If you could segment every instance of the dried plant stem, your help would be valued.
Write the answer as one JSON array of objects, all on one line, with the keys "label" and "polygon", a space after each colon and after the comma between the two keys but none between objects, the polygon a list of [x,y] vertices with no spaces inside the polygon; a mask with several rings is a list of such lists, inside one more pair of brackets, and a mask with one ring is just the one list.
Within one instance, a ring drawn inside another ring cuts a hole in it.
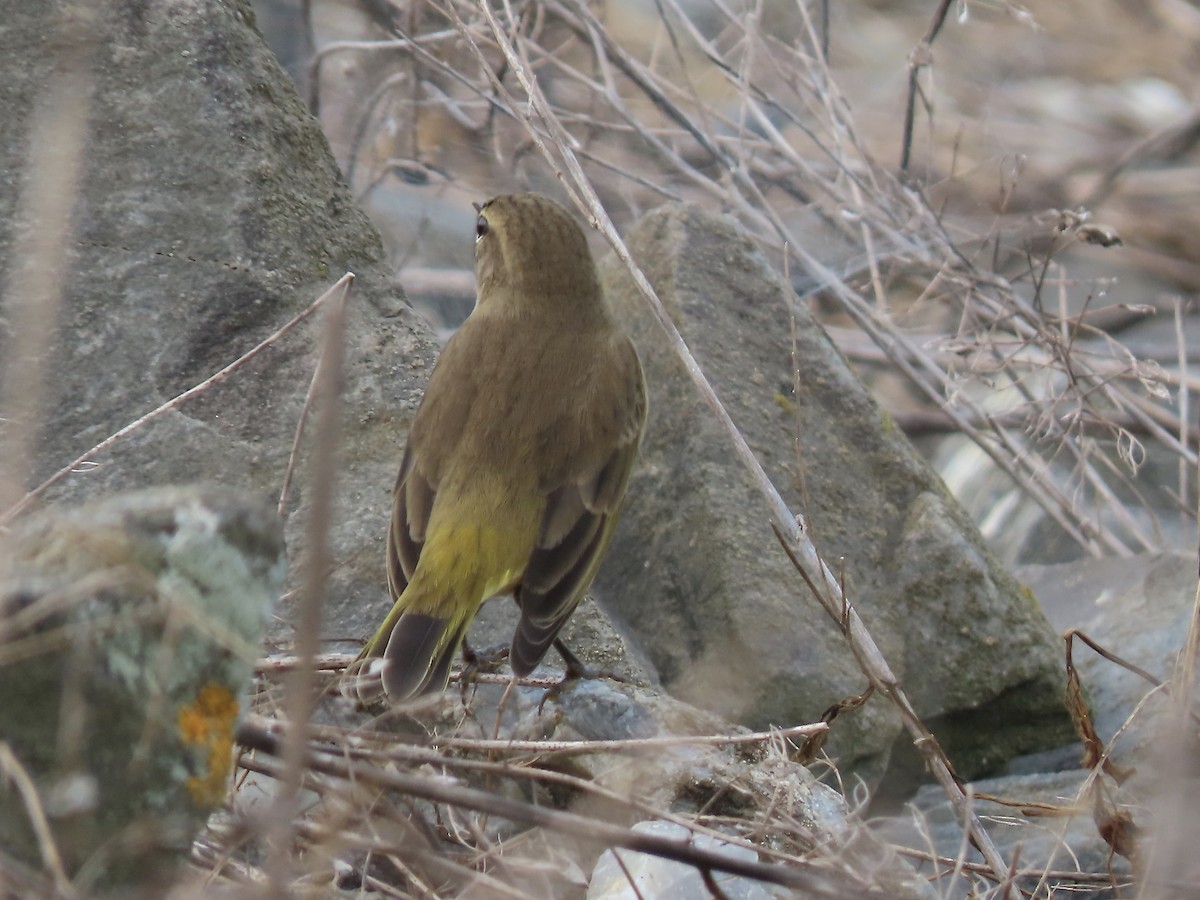
[{"label": "dried plant stem", "polygon": [[[430,745],[400,742],[394,733],[356,732],[348,744],[346,730],[331,726],[312,725],[309,737],[316,742],[312,747],[336,748],[335,755],[351,760],[392,768],[400,767],[410,770],[419,767],[429,767],[442,772],[470,772],[549,784],[588,794],[633,811],[641,818],[668,821],[690,829],[693,833],[705,835],[753,850],[759,855],[785,862],[794,860],[794,856],[777,847],[767,846],[749,837],[739,837],[701,824],[692,817],[671,812],[628,793],[609,789],[591,778],[572,775],[538,763],[546,757],[535,750],[526,756],[498,760],[473,758],[464,754],[471,752],[491,752],[471,745],[476,742],[465,741],[462,747],[452,747],[440,741]],[[246,718],[246,726],[279,737],[287,732],[286,725],[278,720],[253,716]],[[597,741],[591,753],[606,754],[611,748],[612,741]],[[674,745],[682,746],[696,743],[693,739],[681,738]],[[532,742],[537,748],[543,745],[539,742]],[[445,750],[458,750],[463,752],[449,753]]]},{"label": "dried plant stem", "polygon": [[[720,852],[693,847],[685,840],[675,840],[645,834],[590,818],[435,779],[394,771],[326,755],[307,753],[303,760],[305,768],[314,772],[398,792],[404,795],[496,816],[603,844],[658,856],[706,870],[722,871],[769,883],[804,889],[814,897],[845,898],[845,886],[831,883],[831,879],[803,872],[790,867],[734,858]],[[283,742],[269,733],[243,725],[236,734],[239,744],[263,754],[278,756]],[[284,771],[281,767],[259,756],[245,763],[256,770],[275,775]],[[871,892],[860,896],[877,896]]]},{"label": "dried plant stem", "polygon": [[[820,722],[767,731],[710,735],[675,735],[664,737],[634,739],[553,741],[457,738],[449,736],[434,736],[413,746],[424,748],[440,748],[487,753],[533,754],[539,756],[564,756],[578,754],[621,752],[642,752],[648,750],[687,746],[719,746],[751,744],[811,736],[828,731],[827,723]],[[254,719],[256,726],[268,730],[274,727],[269,719]],[[397,736],[390,734],[380,734],[379,738],[389,744],[397,744]],[[356,734],[357,740],[365,740],[367,735],[360,732]]]},{"label": "dried plant stem", "polygon": [[532,127],[530,132],[557,171],[559,160],[570,174],[574,187],[584,199],[582,207],[595,227],[601,231],[631,274],[639,290],[700,395],[724,427],[736,451],[766,501],[774,525],[786,551],[828,614],[842,628],[857,662],[874,685],[891,699],[918,748],[962,819],[973,843],[979,848],[998,883],[1005,882],[1009,868],[969,805],[936,739],[922,723],[860,617],[842,593],[840,585],[807,536],[803,518],[791,512],[720,401],[655,292],[618,235],[571,148],[571,141],[538,87],[522,56],[518,53],[485,0],[479,0],[481,12],[558,153],[552,156]]},{"label": "dried plant stem", "polygon": [[[67,897],[76,897],[75,892],[67,875],[36,785],[7,742],[0,742],[0,772],[4,780],[12,783],[20,797],[36,838],[44,869],[50,875],[57,891]],[[0,890],[5,886],[0,880]]]},{"label": "dried plant stem", "polygon": [[298,458],[305,428],[322,375],[322,356],[318,361],[309,384],[301,411],[298,417],[291,447],[282,482],[277,508],[277,514],[281,521],[285,519],[291,484]]},{"label": "dried plant stem", "polygon": [[347,273],[325,292],[307,308],[298,314],[253,348],[208,378],[123,427],[56,472],[28,493],[18,502],[0,515],[0,526],[8,524],[49,488],[131,433],[223,381],[312,315],[329,299],[345,288],[353,276]]},{"label": "dried plant stem", "polygon": [[456,749],[493,752],[527,753],[558,756],[604,752],[632,752],[692,745],[709,746],[720,746],[762,743],[778,739],[788,740],[799,737],[807,737],[828,731],[826,723],[812,723],[769,731],[715,735],[675,735],[667,737],[635,739],[618,739],[598,741],[548,741],[492,740],[436,737],[429,740],[429,745]]},{"label": "dried plant stem", "polygon": [[332,519],[337,447],[340,427],[345,331],[345,309],[353,277],[348,275],[339,280],[340,292],[326,313],[316,388],[317,418],[311,464],[311,502],[306,530],[303,582],[295,622],[297,666],[289,673],[285,708],[293,729],[283,745],[283,782],[273,810],[267,847],[272,855],[268,862],[271,896],[282,898],[290,896],[286,884],[289,866],[291,837],[298,811],[299,795],[307,752],[307,731],[313,712],[315,672],[312,665],[319,647],[322,604],[331,561],[328,545],[328,533]]},{"label": "dried plant stem", "polygon": [[939,404],[963,431],[1044,510],[1068,535],[1094,555],[1100,555],[1101,551],[1096,541],[1083,533],[1066,513],[1074,504],[1051,482],[1039,475],[1046,467],[1039,457],[1018,447],[1018,440],[991,414],[969,399],[962,400],[973,420],[987,423],[1009,456],[957,409],[941,402],[943,388],[927,376],[939,377],[942,371],[908,336],[894,331],[890,333],[879,327],[867,303],[853,292],[822,263],[802,248],[794,248],[802,262],[842,298],[844,307],[852,314],[859,325],[872,338],[888,357],[925,394]]},{"label": "dried plant stem", "polygon": [[[1112,885],[1114,876],[1107,872],[1086,872],[1075,870],[1047,870],[1042,868],[1018,869],[1014,874],[1019,877],[1029,877],[1034,876],[1059,882],[1056,889],[1069,890],[1068,885],[1072,883],[1083,885]],[[898,847],[897,852],[912,859],[929,862],[948,867],[954,867],[959,861],[945,856],[940,856],[935,853],[910,848]],[[990,871],[979,863],[961,863],[961,870],[985,875]]]},{"label": "dried plant stem", "polygon": [[[886,244],[895,261],[920,261],[966,292],[968,300],[984,303],[997,323],[1006,322],[1017,329],[1018,338],[1031,349],[1057,347],[1050,323],[1001,277],[977,270],[958,250],[918,193],[890,185],[859,146],[850,121],[841,114],[836,86],[822,57],[810,65],[829,122],[838,124],[831,132],[837,151],[828,151],[839,169],[846,170],[845,160],[860,157],[862,176],[849,174],[837,182],[819,174],[811,179],[816,191],[843,185],[846,193],[829,197],[841,207],[854,210],[863,245],[867,250],[867,269],[876,300],[870,303],[838,275],[804,252],[805,245],[778,216],[770,216],[773,231],[783,239],[790,250],[844,306],[870,336],[935,404],[952,417],[960,414],[946,398],[960,394],[946,366],[933,363],[896,325],[886,304],[881,304],[881,270],[873,248]],[[963,430],[1077,541],[1093,556],[1105,550],[1128,554],[1129,549],[1097,516],[1090,517],[1058,484],[1052,469],[1022,439],[990,422],[998,441],[991,440],[986,430]],[[1191,451],[1163,429],[1128,396],[1115,393],[1085,360],[1061,354],[1046,362],[1071,373],[1082,384],[1097,384],[1116,409],[1136,418],[1146,431],[1191,460]],[[743,94],[773,150],[804,172],[807,165],[762,112],[760,99]],[[1092,466],[1081,466],[1077,473],[1101,495],[1108,485]],[[1062,432],[1052,432],[1078,459],[1093,451],[1076,447],[1072,437]],[[897,228],[902,210],[924,225],[908,236],[909,229]],[[702,36],[694,36],[728,76],[729,69]],[[930,42],[941,28],[946,10],[936,13],[926,40]],[[908,351],[915,366],[906,366],[892,356],[900,346]],[[932,257],[937,249],[961,265],[953,269]],[[1138,365],[1126,352],[1123,373],[1135,374]],[[799,7],[814,43],[818,40],[803,6]],[[1028,396],[1029,409],[1038,410],[1045,403]],[[872,238],[874,230],[884,234],[882,241]],[[1149,539],[1135,534],[1145,547]],[[754,39],[748,28],[745,39]],[[980,407],[966,402],[977,413]]]},{"label": "dried plant stem", "polygon": [[92,13],[68,5],[62,18],[50,32],[46,50],[52,68],[31,115],[23,188],[12,226],[13,244],[8,253],[8,276],[0,295],[0,307],[9,327],[0,382],[0,511],[16,503],[26,486],[38,440],[47,368],[54,357],[50,351],[66,279],[72,269],[66,257],[73,225],[73,213],[84,168],[84,154],[93,84],[92,61],[97,41]]},{"label": "dried plant stem", "polygon": [[928,31],[920,43],[910,54],[908,88],[903,131],[900,163],[899,167],[901,171],[907,171],[910,164],[912,143],[916,113],[916,102],[920,87],[919,81],[921,69],[932,64],[932,44],[941,30],[953,0],[941,0],[932,18]]},{"label": "dried plant stem", "polygon": [[[1178,424],[1177,428],[1179,444],[1187,448],[1191,442],[1189,373],[1187,345],[1184,318],[1184,305],[1181,298],[1176,298],[1174,305],[1174,317],[1179,390],[1177,403],[1178,415]],[[1178,490],[1181,501],[1187,503],[1190,467],[1188,459],[1181,456],[1178,462]],[[1186,526],[1186,512],[1181,509],[1181,516]]]}]

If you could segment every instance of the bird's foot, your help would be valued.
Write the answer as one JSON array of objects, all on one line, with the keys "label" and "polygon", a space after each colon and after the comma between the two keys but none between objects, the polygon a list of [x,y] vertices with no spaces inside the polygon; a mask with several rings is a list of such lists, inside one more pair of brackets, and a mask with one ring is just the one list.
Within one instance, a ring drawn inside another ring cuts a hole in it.
[{"label": "bird's foot", "polygon": [[461,646],[461,653],[463,661],[463,667],[458,677],[460,687],[465,701],[467,686],[474,683],[477,675],[483,672],[494,672],[503,661],[507,659],[510,647],[507,643],[496,644],[478,649],[473,648],[464,640]]},{"label": "bird's foot", "polygon": [[596,668],[585,663],[560,639],[555,639],[553,646],[565,664],[564,676],[558,683],[548,689],[539,704],[538,710],[540,715],[548,699],[557,699],[568,684],[577,680],[591,680],[604,679],[628,684],[628,679],[609,670]]}]

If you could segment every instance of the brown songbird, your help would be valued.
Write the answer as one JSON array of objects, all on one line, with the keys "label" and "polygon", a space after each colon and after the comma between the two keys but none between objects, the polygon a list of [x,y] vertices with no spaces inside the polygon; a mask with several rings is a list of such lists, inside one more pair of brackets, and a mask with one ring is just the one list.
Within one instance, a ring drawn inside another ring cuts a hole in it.
[{"label": "brown songbird", "polygon": [[[393,702],[444,689],[453,658],[483,601],[511,591],[521,610],[510,653],[512,671],[521,677],[534,670],[591,584],[612,536],[646,420],[646,392],[638,355],[607,305],[584,233],[567,210],[544,196],[529,193],[496,197],[479,207],[476,227],[477,305],[440,355],[411,429],[395,487],[386,566],[394,605],[351,669],[381,676],[381,688]],[[360,699],[370,699],[370,689],[356,689]]]}]

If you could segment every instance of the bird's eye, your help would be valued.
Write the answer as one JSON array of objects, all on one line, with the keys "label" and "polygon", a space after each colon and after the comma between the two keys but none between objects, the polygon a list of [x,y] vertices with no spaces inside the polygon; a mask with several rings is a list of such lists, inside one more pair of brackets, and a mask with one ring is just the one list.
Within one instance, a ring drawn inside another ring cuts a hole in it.
[{"label": "bird's eye", "polygon": [[480,214],[477,218],[475,228],[477,242],[489,233],[489,225],[484,215]]}]

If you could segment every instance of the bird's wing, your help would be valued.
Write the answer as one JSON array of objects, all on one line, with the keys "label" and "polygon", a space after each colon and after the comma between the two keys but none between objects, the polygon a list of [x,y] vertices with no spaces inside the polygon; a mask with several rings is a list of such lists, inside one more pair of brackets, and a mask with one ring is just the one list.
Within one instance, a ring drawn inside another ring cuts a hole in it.
[{"label": "bird's wing", "polygon": [[439,357],[409,431],[405,451],[393,491],[391,524],[388,532],[386,563],[390,592],[394,602],[386,617],[362,649],[359,660],[383,655],[406,606],[401,600],[415,572],[426,542],[430,518],[446,467],[446,448],[456,448],[470,415],[477,394],[477,385],[471,376],[477,354],[470,335],[480,332],[465,325],[449,341]]},{"label": "bird's wing", "polygon": [[393,494],[393,509],[387,544],[387,573],[393,606],[379,627],[360,652],[359,660],[381,655],[386,647],[397,622],[404,611],[398,601],[412,577],[425,542],[428,523],[435,495],[432,481],[418,466],[411,439],[402,460]]},{"label": "bird's wing", "polygon": [[426,531],[436,492],[428,477],[414,463],[411,444],[406,448],[393,493],[393,510],[388,540],[387,561],[388,579],[392,597],[399,598],[411,579],[426,539]]},{"label": "bird's wing", "polygon": [[633,345],[622,341],[617,372],[624,373],[636,366],[636,378],[622,378],[634,393],[616,406],[622,418],[600,425],[607,438],[607,453],[593,454],[585,464],[549,490],[540,529],[516,596],[522,613],[512,644],[510,660],[514,673],[525,676],[535,668],[593,580],[613,532],[640,441],[646,410],[645,387]]}]

